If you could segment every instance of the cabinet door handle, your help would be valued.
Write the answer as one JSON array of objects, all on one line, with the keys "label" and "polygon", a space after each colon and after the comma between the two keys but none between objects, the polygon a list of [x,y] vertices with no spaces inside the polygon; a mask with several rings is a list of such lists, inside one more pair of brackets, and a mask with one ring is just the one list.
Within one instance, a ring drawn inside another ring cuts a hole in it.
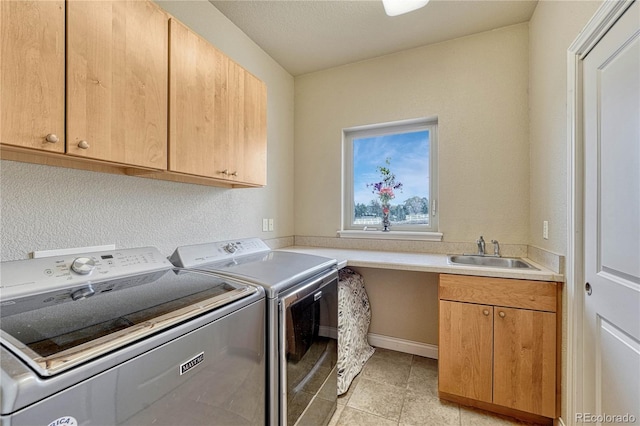
[{"label": "cabinet door handle", "polygon": [[46,136],[45,140],[50,143],[57,143],[59,140],[58,136],[55,134],[51,133]]},{"label": "cabinet door handle", "polygon": [[86,140],[82,140],[78,142],[78,147],[82,149],[88,149],[90,145],[89,144]]},{"label": "cabinet door handle", "polygon": [[488,309],[484,309],[483,311],[483,315],[488,316],[489,316],[490,313]]},{"label": "cabinet door handle", "polygon": [[501,311],[500,310],[499,315],[501,318],[505,318],[506,316],[505,312]]}]

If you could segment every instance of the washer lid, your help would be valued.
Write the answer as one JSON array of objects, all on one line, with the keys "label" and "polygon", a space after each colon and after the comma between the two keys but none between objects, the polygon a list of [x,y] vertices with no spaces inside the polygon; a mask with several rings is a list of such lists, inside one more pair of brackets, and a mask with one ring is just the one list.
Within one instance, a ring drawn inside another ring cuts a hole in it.
[{"label": "washer lid", "polygon": [[[0,327],[0,342],[41,376],[51,376],[167,329],[194,317],[204,314],[236,301],[247,298],[247,304],[254,300],[249,295],[263,292],[258,288],[227,277],[216,277],[209,274],[175,269],[169,265],[170,269],[151,267],[137,274],[119,275],[117,270],[110,270],[111,279],[84,280],[73,285],[62,288],[55,286],[52,292],[42,291],[29,294],[22,291],[12,293],[19,296],[5,300],[3,291]],[[25,283],[30,288],[43,288],[37,283]],[[19,261],[29,263],[33,260]]]}]

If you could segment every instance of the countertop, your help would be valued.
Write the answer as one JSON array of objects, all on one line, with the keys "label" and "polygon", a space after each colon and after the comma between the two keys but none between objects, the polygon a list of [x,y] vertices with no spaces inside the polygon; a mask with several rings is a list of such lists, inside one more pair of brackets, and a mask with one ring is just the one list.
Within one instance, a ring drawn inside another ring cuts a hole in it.
[{"label": "countertop", "polygon": [[448,263],[446,254],[436,254],[414,253],[344,249],[313,247],[291,246],[278,249],[284,251],[289,251],[333,258],[337,259],[339,268],[349,266],[411,271],[468,275],[502,278],[522,279],[538,281],[545,281],[564,282],[564,276],[548,269],[526,258],[524,260],[540,270],[509,269],[463,265],[452,265]]}]

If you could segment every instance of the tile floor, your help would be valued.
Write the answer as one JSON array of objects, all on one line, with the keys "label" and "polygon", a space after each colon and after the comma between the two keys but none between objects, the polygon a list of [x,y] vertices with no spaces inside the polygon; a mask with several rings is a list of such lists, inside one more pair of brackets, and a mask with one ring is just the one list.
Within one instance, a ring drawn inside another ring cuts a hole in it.
[{"label": "tile floor", "polygon": [[338,407],[328,426],[444,426],[448,425],[465,426],[521,425],[527,424],[514,419],[444,401],[440,401],[437,396],[437,360],[394,351],[377,348],[375,353],[368,361],[361,372],[353,381],[348,392],[338,398]]}]

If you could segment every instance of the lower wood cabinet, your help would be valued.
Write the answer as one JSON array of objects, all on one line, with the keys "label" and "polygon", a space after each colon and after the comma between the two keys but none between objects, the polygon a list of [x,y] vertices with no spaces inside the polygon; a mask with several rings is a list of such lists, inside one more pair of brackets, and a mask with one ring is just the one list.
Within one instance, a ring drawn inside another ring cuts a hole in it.
[{"label": "lower wood cabinet", "polygon": [[463,303],[440,300],[439,307],[439,391],[487,402],[492,402],[493,362],[493,306]]},{"label": "lower wood cabinet", "polygon": [[526,413],[551,419],[557,417],[558,374],[559,368],[558,355],[560,284],[556,283],[442,274],[439,279],[439,397],[519,417]]}]

